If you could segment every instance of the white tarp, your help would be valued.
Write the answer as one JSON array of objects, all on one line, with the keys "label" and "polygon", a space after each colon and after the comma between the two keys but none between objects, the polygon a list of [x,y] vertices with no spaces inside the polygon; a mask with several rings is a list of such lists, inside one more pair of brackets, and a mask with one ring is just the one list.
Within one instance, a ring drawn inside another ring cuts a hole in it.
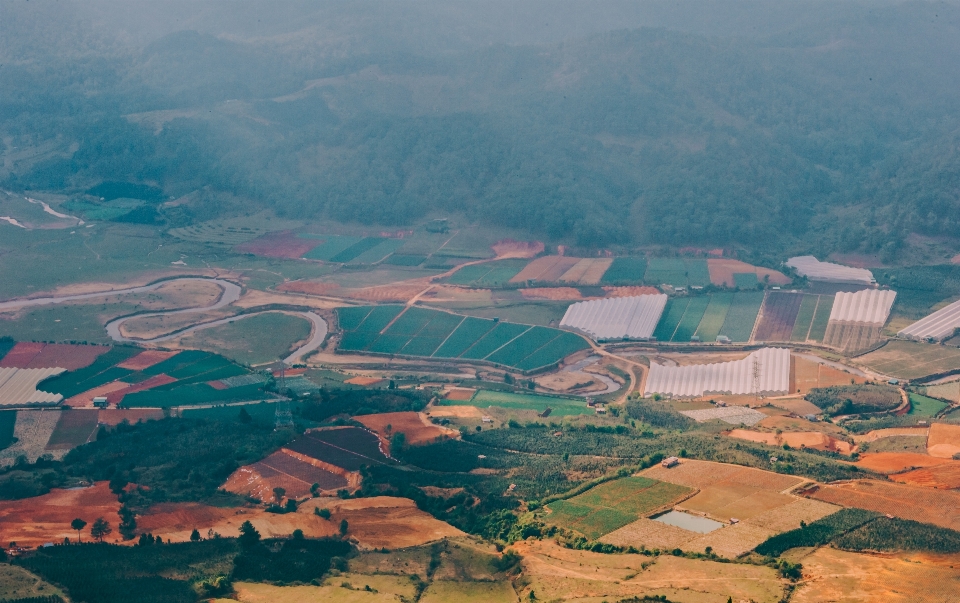
[{"label": "white tarp", "polygon": [[586,301],[573,304],[569,307],[560,323],[560,327],[567,327],[583,333],[596,340],[623,339],[647,339],[651,337],[658,323],[667,301],[667,296],[663,294],[656,294]]}]

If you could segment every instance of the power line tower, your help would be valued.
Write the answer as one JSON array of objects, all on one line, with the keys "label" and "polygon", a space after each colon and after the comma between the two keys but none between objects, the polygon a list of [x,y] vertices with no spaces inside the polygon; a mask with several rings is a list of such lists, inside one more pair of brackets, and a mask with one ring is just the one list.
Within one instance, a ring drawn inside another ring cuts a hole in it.
[{"label": "power line tower", "polygon": [[[284,397],[277,403],[277,407],[275,413],[275,430],[290,428],[294,426],[292,415],[288,399]],[[285,396],[285,368],[286,364],[281,357],[280,364],[280,385],[279,389],[281,396]]]},{"label": "power line tower", "polygon": [[755,357],[753,365],[753,387],[755,398],[760,399],[761,375],[762,370],[761,363],[759,357]]}]

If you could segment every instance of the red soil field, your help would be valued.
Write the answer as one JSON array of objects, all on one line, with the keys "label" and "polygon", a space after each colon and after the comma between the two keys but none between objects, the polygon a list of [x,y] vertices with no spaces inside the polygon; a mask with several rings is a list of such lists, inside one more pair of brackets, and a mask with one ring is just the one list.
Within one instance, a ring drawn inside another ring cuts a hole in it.
[{"label": "red soil field", "polygon": [[655,295],[660,293],[660,291],[654,287],[648,286],[622,286],[618,287],[612,286],[604,286],[603,289],[606,293],[606,297],[614,298],[615,297],[627,297],[643,295]]},{"label": "red soil field", "polygon": [[532,258],[543,252],[545,248],[544,243],[537,241],[526,242],[509,239],[504,239],[491,246],[498,259],[515,258]]},{"label": "red soil field", "polygon": [[7,368],[63,368],[69,370],[76,370],[90,365],[100,355],[108,351],[111,347],[105,346],[62,344],[49,344],[29,342],[18,342],[3,359],[0,363],[0,367]]},{"label": "red soil field", "polygon": [[856,480],[838,484],[821,486],[807,496],[820,500],[847,507],[856,507],[911,520],[932,524],[960,531],[960,514],[955,511],[960,508],[960,493],[956,492],[870,480]]},{"label": "red soil field", "polygon": [[461,388],[453,388],[446,393],[445,398],[449,400],[458,401],[468,401],[474,396],[476,391],[475,389]]},{"label": "red soil field", "polygon": [[292,292],[316,295],[327,295],[334,292],[340,288],[339,284],[335,283],[331,283],[314,281],[294,281],[280,284],[277,288],[278,291]]},{"label": "red soil field", "polygon": [[907,484],[931,488],[952,490],[960,488],[960,461],[949,461],[940,465],[915,470],[890,476],[891,480]]},{"label": "red soil field", "polygon": [[109,393],[125,389],[130,385],[120,381],[113,381],[69,398],[63,402],[64,405],[76,408],[88,407],[92,407],[92,399],[95,397],[107,396]]},{"label": "red soil field", "polygon": [[115,391],[107,394],[107,401],[111,404],[119,404],[126,395],[164,385],[176,382],[176,379],[165,374],[160,374],[135,384],[131,384],[125,389]]},{"label": "red soil field", "polygon": [[4,357],[0,363],[0,368],[28,368],[29,363],[38,355],[45,345],[44,343],[24,342],[18,342]]},{"label": "red soil field", "polygon": [[754,341],[790,341],[794,324],[801,305],[802,295],[798,294],[779,292],[771,292],[766,295],[761,311],[761,318],[754,335]]},{"label": "red soil field", "polygon": [[956,454],[960,453],[960,425],[952,425],[940,423],[931,424],[927,443],[928,453],[932,456],[950,459]]},{"label": "red soil field", "polygon": [[374,385],[380,383],[385,379],[377,377],[360,376],[356,376],[346,380],[343,382],[352,385],[367,386]]},{"label": "red soil field", "polygon": [[565,301],[568,300],[579,300],[584,299],[578,289],[570,287],[557,287],[555,288],[526,288],[520,289],[521,296],[526,299],[551,300]]},{"label": "red soil field", "polygon": [[216,390],[225,390],[229,387],[221,381],[217,380],[215,381],[210,381],[205,383]]},{"label": "red soil field", "polygon": [[162,409],[155,409],[143,408],[141,409],[103,409],[99,411],[98,422],[105,425],[112,426],[118,425],[125,420],[134,425],[137,421],[159,420],[163,419],[164,415]]},{"label": "red soil field", "polygon": [[528,264],[516,275],[508,282],[515,283],[520,283],[532,280],[537,280],[551,282],[556,280],[581,259],[579,258],[560,256],[545,256],[536,259]]},{"label": "red soil field", "polygon": [[883,452],[879,453],[868,453],[862,455],[856,465],[863,468],[885,474],[896,473],[910,469],[930,467],[951,463],[946,459],[941,459],[918,453],[906,453]]},{"label": "red soil field", "polygon": [[61,412],[56,426],[46,446],[46,450],[69,450],[83,444],[87,443],[97,428],[99,411],[94,409],[74,409]]},{"label": "red soil field", "polygon": [[319,467],[283,450],[281,450],[256,463],[242,467],[229,476],[222,489],[239,494],[252,496],[264,501],[269,501],[274,499],[273,489],[277,487],[285,488],[287,498],[300,499],[311,495],[311,484],[318,483],[321,491],[333,492],[350,486],[352,481],[343,476]]},{"label": "red soil field", "polygon": [[855,447],[847,442],[839,440],[821,432],[783,432],[779,435],[769,432],[759,432],[742,429],[733,429],[727,435],[731,437],[773,446],[780,446],[786,444],[794,448],[804,448],[837,452],[843,454],[850,454]]},{"label": "red soil field", "polygon": [[[307,369],[303,368],[288,368],[283,371],[284,377],[290,377],[304,375]],[[281,375],[281,371],[278,369],[273,369],[272,374],[275,378],[279,378]]]},{"label": "red soil field", "polygon": [[143,370],[170,358],[180,352],[174,351],[148,350],[140,353],[132,357],[117,365],[118,367],[136,371]]},{"label": "red soil field", "polygon": [[734,273],[756,273],[758,280],[762,283],[765,277],[769,277],[769,283],[775,285],[784,285],[790,283],[790,279],[778,271],[754,266],[737,260],[729,259],[707,259],[711,283],[720,286],[735,287],[735,282],[733,277]]},{"label": "red soil field", "polygon": [[408,445],[415,445],[432,443],[438,440],[453,436],[455,432],[445,430],[422,419],[418,412],[394,412],[359,416],[354,419],[376,432],[387,446],[393,434],[399,432],[404,434]]},{"label": "red soil field", "polygon": [[70,522],[76,518],[84,519],[88,525],[82,536],[82,540],[90,541],[89,527],[95,519],[102,516],[114,529],[114,533],[110,535],[109,540],[120,539],[116,529],[119,519],[117,513],[120,507],[117,497],[109,489],[108,482],[103,481],[90,488],[65,490],[56,489],[43,496],[13,501],[0,501],[0,523],[4,545],[12,541],[23,547],[30,548],[49,542],[62,543],[65,536],[75,543],[78,533],[70,528]]},{"label": "red soil field", "polygon": [[292,231],[282,231],[269,233],[251,241],[241,244],[234,249],[242,253],[248,253],[267,257],[297,259],[323,242],[321,239],[298,238]]}]

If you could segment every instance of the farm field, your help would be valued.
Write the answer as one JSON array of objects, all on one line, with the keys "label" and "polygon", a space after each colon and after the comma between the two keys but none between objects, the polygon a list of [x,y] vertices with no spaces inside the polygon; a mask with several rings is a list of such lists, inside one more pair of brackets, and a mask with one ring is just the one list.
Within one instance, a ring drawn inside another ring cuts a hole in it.
[{"label": "farm field", "polygon": [[350,484],[345,477],[314,465],[293,453],[281,450],[253,464],[241,467],[232,473],[222,486],[224,490],[245,496],[252,496],[263,501],[271,501],[274,497],[274,488],[283,487],[287,497],[297,499],[311,496],[311,485],[318,484],[321,491],[332,492],[346,487]]},{"label": "farm field", "polygon": [[647,263],[647,268],[644,274],[644,283],[652,285],[658,285],[665,284],[675,286],[706,286],[710,284],[710,274],[706,260],[673,258],[648,258]]},{"label": "farm field", "polygon": [[69,450],[86,443],[90,440],[98,426],[99,410],[75,409],[61,412],[57,424],[46,446],[47,450]]},{"label": "farm field", "polygon": [[603,276],[612,264],[613,260],[610,258],[586,258],[582,259],[560,276],[558,280],[563,283],[576,284],[587,286],[599,284]]},{"label": "farm field", "polygon": [[710,300],[705,310],[702,318],[696,330],[695,334],[702,342],[713,342],[719,334],[722,327],[728,311],[733,301],[733,293],[721,293],[712,294],[709,299]]},{"label": "farm field", "polygon": [[753,337],[755,341],[790,341],[804,295],[800,294],[771,291],[766,296],[761,311],[760,318]]},{"label": "farm field", "polygon": [[947,424],[943,423],[931,423],[929,434],[927,440],[928,454],[935,457],[944,458],[951,458],[960,452],[960,425]]},{"label": "farm field", "polygon": [[5,367],[26,369],[43,368],[62,368],[68,370],[76,370],[90,365],[102,354],[106,353],[110,348],[106,346],[38,343],[30,342],[18,342],[4,355],[0,354],[0,369]]},{"label": "farm field", "polygon": [[692,492],[689,488],[641,477],[626,477],[601,484],[569,499],[556,501],[548,504],[549,512],[544,519],[554,525],[579,532],[590,539],[595,539],[635,521],[641,516],[669,506]]},{"label": "farm field", "polygon": [[732,342],[745,342],[749,341],[764,298],[764,292],[735,292],[723,324],[720,330],[720,334],[729,337]]},{"label": "farm field", "polygon": [[960,508],[960,492],[948,491],[870,480],[856,480],[841,484],[820,486],[816,491],[807,496],[841,506],[858,508],[939,526],[956,530],[960,529],[960,516],[942,510]]},{"label": "farm field", "polygon": [[960,369],[960,348],[900,340],[891,340],[881,348],[856,358],[856,362],[882,374],[901,379],[914,379],[951,370]]},{"label": "farm field", "polygon": [[17,441],[0,451],[0,467],[12,465],[17,458],[22,455],[26,457],[29,462],[34,462],[42,455],[49,452],[53,452],[54,458],[61,458],[65,452],[61,451],[47,451],[46,447],[57,424],[61,413],[59,409],[46,409],[42,410],[16,410],[13,436]]},{"label": "farm field", "polygon": [[650,478],[695,488],[702,488],[721,483],[748,487],[777,492],[781,492],[804,481],[804,478],[776,473],[737,465],[685,459],[677,466],[670,468],[655,466],[643,471],[642,475]]},{"label": "farm field", "polygon": [[468,400],[455,400],[449,397],[443,402],[443,406],[471,406],[483,409],[491,406],[509,409],[535,411],[541,414],[547,407],[551,408],[551,416],[591,415],[595,413],[594,409],[587,406],[583,399],[575,398],[567,398],[485,390],[477,390],[476,394]]},{"label": "farm field", "polygon": [[498,582],[475,582],[444,580],[434,580],[424,592],[420,602],[425,603],[448,603],[452,601],[457,601],[463,603],[510,603],[520,601],[511,583],[506,581]]},{"label": "farm field", "polygon": [[684,314],[691,299],[685,297],[673,298],[673,297],[668,299],[660,320],[653,334],[654,338],[659,341],[671,341]]},{"label": "farm field", "polygon": [[521,271],[528,261],[521,259],[507,259],[468,265],[462,267],[446,279],[446,283],[475,287],[502,287]]},{"label": "farm field", "polygon": [[[101,516],[115,518],[120,506],[116,496],[109,490],[108,482],[104,481],[87,488],[69,489],[54,489],[47,494],[29,499],[30,505],[25,505],[22,500],[0,501],[0,522],[4,527],[4,538],[25,547],[34,547],[47,542],[63,542],[63,538],[69,538],[73,543],[78,535],[70,526],[70,522],[78,516],[95,517]],[[84,541],[88,540],[88,535],[84,534]]]},{"label": "farm field", "polygon": [[639,285],[644,283],[644,277],[647,267],[647,260],[643,257],[635,257],[626,256],[614,258],[610,266],[601,278],[600,285],[622,286]]},{"label": "farm field", "polygon": [[[720,286],[733,287],[738,286],[742,288],[750,283],[754,286],[759,282],[768,283],[772,285],[785,285],[791,282],[789,278],[775,270],[754,266],[738,260],[728,259],[706,259],[709,271],[711,284]],[[742,278],[748,275],[753,278],[747,279]]]},{"label": "farm field", "polygon": [[236,246],[266,234],[266,230],[256,225],[251,220],[251,225],[230,224],[230,220],[224,221],[208,221],[184,227],[174,228],[167,231],[168,234],[182,240],[206,244],[223,245],[230,247]]},{"label": "farm field", "polygon": [[908,413],[910,415],[933,417],[948,406],[948,404],[940,400],[917,394],[911,393],[909,396],[911,407]]},{"label": "farm field", "polygon": [[382,453],[380,440],[374,433],[355,427],[309,431],[288,444],[286,448],[303,455],[351,471],[358,471],[362,465],[380,464],[385,465],[394,463]]},{"label": "farm field", "polygon": [[396,412],[365,415],[357,416],[356,420],[377,433],[383,441],[389,442],[394,433],[404,433],[406,445],[418,445],[432,443],[452,436],[455,432],[443,429],[424,420],[418,412]]},{"label": "farm field", "polygon": [[532,281],[549,282],[557,281],[560,277],[580,261],[580,258],[567,257],[563,256],[543,256],[530,262],[512,278],[508,282],[515,283],[523,283]]},{"label": "farm field", "polygon": [[279,231],[265,234],[255,239],[242,243],[234,248],[235,252],[274,258],[296,259],[303,256],[319,245],[322,241],[298,237],[291,231]]},{"label": "farm field", "polygon": [[[21,567],[3,563],[0,567],[0,600],[7,601],[42,601],[47,597],[58,597],[62,599],[66,596],[61,590]],[[57,599],[47,599],[55,601]]]},{"label": "farm field", "polygon": [[795,342],[802,342],[807,341],[820,296],[814,295],[803,294],[802,299],[790,337],[790,341]]},{"label": "farm field", "polygon": [[[345,332],[340,346],[341,350],[442,358],[458,358],[487,361],[528,371],[554,364],[567,356],[589,346],[582,338],[571,333],[546,327],[524,325],[462,316],[420,307],[411,307],[381,333],[383,329],[399,312],[399,306],[379,306],[372,310],[354,308],[338,310],[339,321]],[[380,310],[382,317],[374,316]]]},{"label": "farm field", "polygon": [[960,489],[960,461],[949,461],[938,465],[917,469],[889,476],[894,481],[910,485],[940,489],[953,490]]},{"label": "farm field", "polygon": [[689,342],[693,336],[697,329],[711,300],[710,297],[702,296],[690,298],[685,310],[670,341],[681,342]]},{"label": "farm field", "polygon": [[286,356],[296,343],[308,339],[311,332],[311,323],[302,317],[276,312],[271,312],[258,315],[234,322],[193,332],[187,336],[176,339],[179,345],[187,348],[203,350],[217,353],[242,364],[253,365],[275,362],[278,358]]}]

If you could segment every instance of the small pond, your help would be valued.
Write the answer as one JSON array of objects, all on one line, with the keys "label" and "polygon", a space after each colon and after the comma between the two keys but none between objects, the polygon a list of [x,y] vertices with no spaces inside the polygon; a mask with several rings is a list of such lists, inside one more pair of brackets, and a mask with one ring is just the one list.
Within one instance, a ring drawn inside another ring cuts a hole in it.
[{"label": "small pond", "polygon": [[724,526],[724,524],[707,518],[693,515],[677,511],[671,511],[652,519],[656,521],[698,533],[708,533]]}]

